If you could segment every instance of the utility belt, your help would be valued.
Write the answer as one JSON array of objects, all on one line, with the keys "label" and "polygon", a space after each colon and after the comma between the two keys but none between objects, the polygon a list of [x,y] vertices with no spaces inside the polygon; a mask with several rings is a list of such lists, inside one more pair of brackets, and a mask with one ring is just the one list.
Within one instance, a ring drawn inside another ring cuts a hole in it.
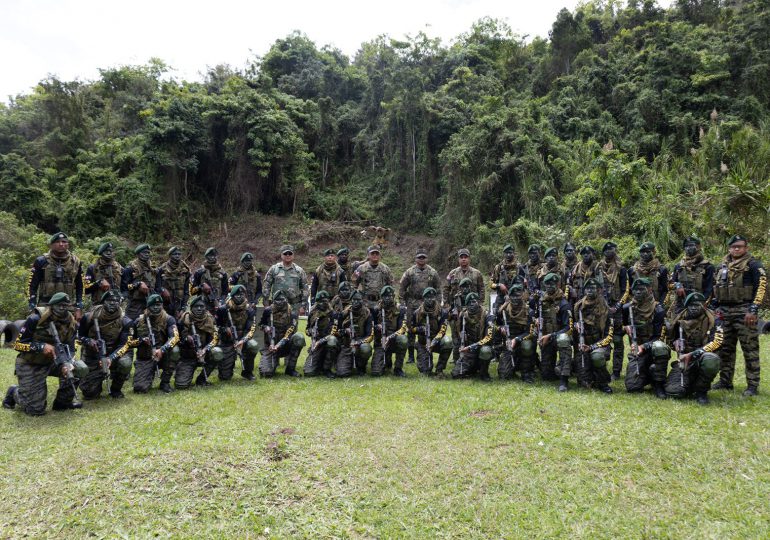
[{"label": "utility belt", "polygon": [[753,299],[753,286],[721,286],[717,285],[714,289],[714,293],[717,300],[720,304],[727,304],[725,305],[750,303]]}]

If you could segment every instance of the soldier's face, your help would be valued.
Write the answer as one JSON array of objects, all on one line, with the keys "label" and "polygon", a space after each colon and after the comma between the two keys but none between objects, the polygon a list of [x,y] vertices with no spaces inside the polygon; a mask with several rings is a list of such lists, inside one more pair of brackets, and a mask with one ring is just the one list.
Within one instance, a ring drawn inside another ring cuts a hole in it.
[{"label": "soldier's face", "polygon": [[243,259],[242,264],[245,269],[252,269],[253,267],[253,259],[249,257]]},{"label": "soldier's face", "polygon": [[377,251],[373,251],[368,254],[368,258],[370,263],[374,265],[378,264],[380,260],[380,253]]},{"label": "soldier's face", "polygon": [[157,302],[153,304],[148,308],[148,309],[150,313],[154,316],[156,316],[160,314],[163,308],[161,302]]},{"label": "soldier's face", "polygon": [[51,251],[56,254],[62,254],[66,253],[69,249],[69,241],[66,239],[59,239],[50,245]]},{"label": "soldier's face", "polygon": [[274,298],[274,303],[277,309],[281,310],[285,309],[288,303],[287,299],[283,296],[278,296],[280,297]]},{"label": "soldier's face", "polygon": [[109,296],[108,298],[104,300],[103,304],[104,308],[107,313],[112,314],[116,312],[119,306],[119,300],[113,296]]},{"label": "soldier's face", "polygon": [[[196,317],[202,317],[205,312],[205,308],[206,310],[205,304],[202,302],[196,302],[191,306],[191,310],[192,314]],[[160,304],[156,305],[160,306]]]},{"label": "soldier's face", "polygon": [[508,262],[512,262],[514,258],[515,254],[515,252],[508,250],[510,251],[505,251],[504,254],[505,260]]},{"label": "soldier's face", "polygon": [[282,262],[286,265],[292,264],[294,259],[294,255],[292,251],[287,251],[281,254],[281,256]]},{"label": "soldier's face", "polygon": [[615,259],[616,255],[616,248],[612,247],[607,247],[603,252],[604,257],[608,260],[612,260]]},{"label": "soldier's face", "polygon": [[528,257],[530,262],[535,263],[539,262],[540,258],[540,254],[538,250],[533,250],[528,253]]},{"label": "soldier's face", "polygon": [[699,302],[691,302],[687,308],[689,318],[697,318],[702,314],[704,309],[702,304]]},{"label": "soldier's face", "polygon": [[684,250],[686,255],[690,257],[691,257],[697,254],[698,249],[698,245],[693,242],[687,242],[684,246]]},{"label": "soldier's face", "polygon": [[741,258],[747,253],[748,249],[748,243],[741,241],[739,241],[734,243],[729,246],[729,253],[732,258]]},{"label": "soldier's face", "polygon": [[51,310],[54,317],[59,320],[65,319],[68,315],[70,304],[66,302],[61,302],[51,306]]},{"label": "soldier's face", "polygon": [[596,299],[598,294],[598,290],[596,286],[592,284],[585,286],[584,290],[586,297],[592,300]]},{"label": "soldier's face", "polygon": [[646,249],[641,251],[640,252],[640,257],[641,261],[646,263],[650,262],[653,258],[654,255],[652,250]]},{"label": "soldier's face", "polygon": [[415,261],[418,267],[423,268],[427,263],[427,257],[423,255],[416,257]]},{"label": "soldier's face", "polygon": [[509,296],[511,303],[518,306],[522,304],[523,300],[523,294],[522,290],[516,289],[511,291],[510,290]]},{"label": "soldier's face", "polygon": [[632,290],[632,294],[634,299],[638,303],[647,299],[649,292],[648,287],[637,287]]},{"label": "soldier's face", "polygon": [[576,254],[574,247],[569,246],[571,247],[568,247],[564,250],[565,256],[568,259],[572,260],[575,258]]},{"label": "soldier's face", "polygon": [[582,259],[585,264],[590,264],[593,260],[593,253],[589,251],[587,251],[582,254]]},{"label": "soldier's face", "polygon": [[321,311],[325,311],[328,309],[329,305],[328,299],[324,298],[322,298],[318,300],[317,299],[316,304],[317,308]]},{"label": "soldier's face", "polygon": [[384,305],[389,307],[393,305],[394,303],[394,296],[390,294],[387,294],[382,296],[382,300]]},{"label": "soldier's face", "polygon": [[555,253],[548,253],[550,254],[545,257],[546,263],[547,263],[549,267],[551,267],[555,266],[557,261],[557,257]]},{"label": "soldier's face", "polygon": [[348,253],[343,253],[339,255],[338,254],[337,259],[338,263],[342,265],[346,264],[348,260]]},{"label": "soldier's face", "polygon": [[335,255],[334,254],[330,254],[325,256],[324,257],[324,261],[326,265],[330,267],[335,265],[337,260]]},{"label": "soldier's face", "polygon": [[182,253],[181,250],[175,250],[171,252],[170,256],[170,260],[175,263],[179,263],[180,262],[182,257]]},{"label": "soldier's face", "polygon": [[468,267],[470,263],[470,259],[469,256],[465,255],[461,255],[460,257],[459,255],[459,265],[464,268]]},{"label": "soldier's face", "polygon": [[548,283],[544,284],[545,290],[548,294],[552,294],[556,292],[557,286],[557,281],[549,281]]},{"label": "soldier's face", "polygon": [[363,307],[363,301],[361,297],[357,295],[352,298],[351,303],[352,309],[357,312]]},{"label": "soldier's face", "polygon": [[213,264],[217,263],[218,258],[217,254],[212,253],[205,256],[205,259],[208,264]]},{"label": "soldier's face", "polygon": [[240,305],[244,303],[246,301],[246,297],[242,289],[239,289],[237,293],[231,296],[233,300],[236,305]]},{"label": "soldier's face", "polygon": [[102,256],[105,260],[110,261],[114,259],[114,252],[112,248],[107,248],[102,252]]},{"label": "soldier's face", "polygon": [[144,249],[137,254],[138,259],[143,262],[146,262],[150,260],[151,253],[149,249]]},{"label": "soldier's face", "polygon": [[471,314],[475,314],[479,312],[480,308],[480,304],[478,299],[472,299],[468,304],[468,310]]},{"label": "soldier's face", "polygon": [[460,290],[463,297],[463,298],[468,294],[471,292],[470,287],[468,284],[465,284],[460,286]]},{"label": "soldier's face", "polygon": [[433,295],[429,295],[424,298],[424,303],[426,308],[428,309],[432,309],[435,307],[436,303],[436,297]]},{"label": "soldier's face", "polygon": [[353,291],[347,286],[343,287],[341,286],[339,290],[339,295],[344,299],[349,299],[351,296]]}]

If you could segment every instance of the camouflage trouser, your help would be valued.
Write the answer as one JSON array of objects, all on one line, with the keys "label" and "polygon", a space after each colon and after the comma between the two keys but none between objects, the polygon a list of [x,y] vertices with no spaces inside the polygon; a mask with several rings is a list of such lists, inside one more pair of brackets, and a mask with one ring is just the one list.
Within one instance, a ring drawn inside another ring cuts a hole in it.
[{"label": "camouflage trouser", "polygon": [[197,358],[189,358],[181,357],[177,363],[174,378],[174,385],[176,389],[188,389],[193,383],[193,378],[197,369],[202,367],[201,371],[199,375],[199,381],[207,380],[207,372],[204,376],[205,362],[203,366],[197,362]]},{"label": "camouflage trouser", "polygon": [[255,354],[250,354],[242,347],[242,355],[239,356],[233,344],[220,344],[223,354],[222,360],[218,364],[212,363],[207,363],[206,367],[209,377],[212,371],[218,370],[218,376],[219,380],[230,380],[233,376],[236,364],[242,362],[242,372],[246,374],[253,374],[254,366]]},{"label": "camouflage trouser", "polygon": [[455,320],[449,321],[449,327],[451,332],[452,344],[453,342],[452,356],[453,362],[456,363],[460,356],[461,339],[460,336],[461,330],[460,326],[459,321]]},{"label": "camouflage trouser", "polygon": [[623,329],[622,320],[622,310],[618,309],[615,314],[612,315],[613,327],[612,365],[612,373],[619,377],[622,370],[625,353],[624,348],[624,337],[625,333]]},{"label": "camouflage trouser", "polygon": [[[542,379],[548,381],[555,380],[558,375],[568,377],[571,375],[573,354],[572,356],[572,346],[557,348],[556,336],[552,335],[546,345],[540,347],[540,368]],[[558,367],[557,364],[557,352],[558,354]]]},{"label": "camouflage trouser", "polygon": [[290,339],[289,339],[274,352],[270,352],[268,348],[261,351],[261,356],[259,364],[259,372],[261,377],[269,378],[275,375],[281,358],[285,357],[285,373],[290,374],[295,371],[298,358],[301,352],[301,348],[293,346]]},{"label": "camouflage trouser", "polygon": [[45,414],[47,401],[47,376],[59,378],[59,387],[54,402],[58,406],[67,407],[72,403],[76,396],[73,383],[63,377],[59,376],[60,368],[54,364],[44,365],[30,364],[17,357],[15,365],[15,372],[18,379],[18,386],[14,397],[23,412],[29,415],[36,416]]},{"label": "camouflage trouser", "polygon": [[602,352],[605,359],[604,363],[600,366],[595,365],[593,359],[591,358],[592,352],[577,352],[576,361],[575,360],[578,380],[580,384],[593,387],[601,387],[610,383],[610,375],[607,369],[606,363],[610,356],[610,347],[602,347],[593,352]]},{"label": "camouflage trouser", "polygon": [[[413,302],[407,303],[406,315],[407,326],[411,326],[413,313],[419,308],[421,302]],[[410,331],[407,332],[408,348],[411,355],[415,349],[415,335]]]},{"label": "camouflage trouser", "polygon": [[304,376],[317,376],[324,372],[330,371],[335,362],[338,351],[337,347],[329,347],[326,343],[322,343],[314,350],[311,348],[305,360],[304,367]]},{"label": "camouflage trouser", "polygon": [[[398,351],[396,347],[395,340],[391,339],[385,350],[381,345],[376,345],[374,350],[371,368],[371,375],[375,376],[379,376],[392,368],[399,370],[403,370],[405,355],[405,351]],[[392,357],[395,355],[395,365],[393,365]],[[381,343],[378,339],[377,343]]]},{"label": "camouflage trouser", "polygon": [[171,361],[167,352],[158,363],[151,359],[145,359],[137,358],[134,364],[133,391],[139,393],[146,393],[152,386],[155,376],[162,371],[160,378],[162,383],[170,383],[171,379],[176,367],[176,363]]},{"label": "camouflage trouser", "polygon": [[638,355],[629,352],[625,378],[625,384],[627,392],[641,392],[647,384],[665,383],[668,365],[668,357],[664,357],[654,358],[650,350],[645,350],[642,354]]},{"label": "camouflage trouser", "polygon": [[673,397],[685,397],[696,393],[705,393],[710,389],[712,381],[718,375],[720,358],[714,353],[705,353],[697,360],[689,361],[684,371],[677,360],[671,363],[671,370],[668,375],[666,383],[666,390],[667,394]]},{"label": "camouflage trouser", "polygon": [[756,329],[748,328],[744,323],[744,317],[747,311],[747,306],[736,305],[738,306],[721,306],[718,310],[723,316],[723,343],[719,350],[720,362],[720,382],[727,385],[732,386],[735,369],[737,343],[740,342],[744,358],[747,384],[750,387],[758,387],[760,382],[760,370],[759,339]]},{"label": "camouflage trouser", "polygon": [[513,379],[516,370],[520,371],[521,375],[534,375],[534,354],[523,355],[521,345],[519,342],[511,353],[504,343],[499,357],[498,370],[498,375],[501,380],[506,380]]},{"label": "camouflage trouser", "polygon": [[455,364],[451,373],[452,378],[468,378],[477,374],[481,377],[488,376],[489,364],[489,360],[483,361],[479,359],[479,353],[480,347],[473,351],[468,351],[460,353],[460,357]]},{"label": "camouflage trouser", "polygon": [[340,351],[337,357],[336,374],[339,377],[348,377],[352,375],[355,362],[355,355],[353,349],[348,346],[343,346]]},{"label": "camouflage trouser", "polygon": [[438,344],[433,346],[429,352],[426,347],[426,338],[420,335],[417,339],[417,366],[419,373],[428,374],[432,372],[434,367],[433,358],[433,353],[439,352],[438,362],[435,365],[435,374],[443,373],[446,368],[449,359],[450,351],[441,351]]},{"label": "camouflage trouser", "polygon": [[[89,368],[89,373],[81,381],[79,387],[85,400],[95,399],[100,396],[102,392],[103,382],[107,378],[100,366],[100,362],[99,358],[84,357],[83,360]],[[110,392],[120,392],[130,373],[131,359],[127,353],[124,356],[111,363],[109,370],[109,376],[111,380],[110,387]],[[128,373],[123,370],[118,369],[120,363],[127,363],[128,367]]]}]

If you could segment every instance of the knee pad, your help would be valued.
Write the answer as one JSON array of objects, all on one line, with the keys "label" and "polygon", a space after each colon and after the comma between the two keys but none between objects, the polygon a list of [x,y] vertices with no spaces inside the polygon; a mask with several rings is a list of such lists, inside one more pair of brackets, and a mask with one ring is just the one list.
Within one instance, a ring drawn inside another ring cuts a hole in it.
[{"label": "knee pad", "polygon": [[521,356],[529,358],[533,356],[535,352],[535,343],[533,339],[525,339],[519,343],[518,347],[520,351]]},{"label": "knee pad", "polygon": [[365,361],[369,359],[372,353],[372,348],[370,344],[365,342],[361,343],[356,352],[356,357],[358,360]]},{"label": "knee pad", "polygon": [[259,351],[259,345],[257,341],[253,339],[249,339],[244,345],[244,351],[250,354],[256,355]]},{"label": "knee pad", "polygon": [[707,352],[703,354],[703,355],[700,361],[700,366],[705,375],[709,377],[713,377],[719,372],[720,362],[719,356],[713,353]]},{"label": "knee pad", "polygon": [[487,361],[493,358],[493,348],[487,345],[485,345],[480,348],[478,358],[483,361]]},{"label": "knee pad", "polygon": [[174,346],[171,350],[167,352],[169,360],[173,362],[175,362],[179,360],[180,356],[180,349],[178,346]]},{"label": "knee pad", "polygon": [[291,338],[291,343],[293,348],[301,349],[305,347],[306,344],[305,335],[297,331]]},{"label": "knee pad", "polygon": [[219,363],[223,358],[223,350],[219,347],[212,347],[209,353],[209,357],[212,362]]},{"label": "knee pad", "polygon": [[592,364],[595,368],[600,368],[604,366],[607,360],[607,357],[605,353],[605,350],[600,348],[595,350],[591,351],[590,356]]},{"label": "knee pad", "polygon": [[395,336],[394,340],[395,346],[396,351],[401,352],[406,352],[408,348],[409,344],[409,338],[405,335],[400,334]]},{"label": "knee pad", "polygon": [[562,349],[571,347],[572,342],[571,338],[568,333],[564,332],[565,333],[558,334],[556,338],[556,342],[557,348]]},{"label": "knee pad", "polygon": [[651,354],[654,360],[666,359],[667,361],[670,356],[670,349],[663,341],[657,340],[652,343]]},{"label": "knee pad", "polygon": [[118,374],[125,375],[129,375],[131,371],[132,365],[131,359],[127,356],[123,356],[116,361],[115,366],[115,370]]},{"label": "knee pad", "polygon": [[453,348],[453,343],[451,337],[445,335],[445,336],[441,338],[440,342],[439,347],[440,352],[447,352],[452,350]]},{"label": "knee pad", "polygon": [[73,373],[74,377],[79,378],[83,378],[87,376],[90,371],[86,363],[81,360],[74,360],[73,363],[74,368]]}]

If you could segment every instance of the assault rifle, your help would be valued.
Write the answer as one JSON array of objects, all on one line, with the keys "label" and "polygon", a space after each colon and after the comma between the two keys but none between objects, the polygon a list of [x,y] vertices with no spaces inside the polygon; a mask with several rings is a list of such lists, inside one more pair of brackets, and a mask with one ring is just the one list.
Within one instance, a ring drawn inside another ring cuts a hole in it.
[{"label": "assault rifle", "polygon": [[207,384],[208,380],[208,375],[206,371],[205,363],[201,349],[201,340],[194,323],[191,318],[190,322],[193,341],[193,343],[198,361],[198,362],[202,367],[202,372],[204,376],[204,380]]},{"label": "assault rifle", "polygon": [[538,315],[537,328],[538,326],[537,335],[537,341],[539,345],[541,340],[543,336],[544,317],[543,319],[543,302],[542,295],[538,295]]},{"label": "assault rifle", "polygon": [[74,361],[73,354],[68,345],[61,342],[60,337],[53,321],[49,321],[49,331],[54,338],[55,344],[55,355],[54,359],[55,365],[63,367],[65,364],[69,364],[70,368],[67,372],[66,377],[72,387],[74,393],[76,397],[76,388],[74,382],[74,373],[73,375]]},{"label": "assault rifle", "polygon": [[95,341],[99,357],[99,362],[106,382],[109,378],[110,374],[110,361],[107,355],[106,344],[105,340],[102,337],[98,317],[94,316],[93,321],[95,331],[97,339]]},{"label": "assault rifle", "polygon": [[[467,337],[466,326],[466,316],[462,314],[462,322],[460,335],[461,343],[461,348],[464,348]],[[463,374],[463,363],[462,359],[457,359],[460,363],[460,376],[464,375]]]},{"label": "assault rifle", "polygon": [[231,313],[228,307],[227,309],[228,319],[229,325],[232,335],[235,350],[237,355],[240,360],[243,371],[246,371],[244,361],[242,347],[238,347],[237,344],[239,338],[237,329],[233,321]]},{"label": "assault rifle", "polygon": [[583,311],[582,306],[579,310],[579,347],[581,359],[581,365],[584,370],[585,368],[585,354],[583,350],[582,350],[585,345],[585,337],[584,326]]},{"label": "assault rifle", "polygon": [[275,348],[275,336],[276,330],[274,324],[273,308],[271,305],[270,310],[270,324],[269,328],[270,338],[270,348],[273,349]]},{"label": "assault rifle", "polygon": [[426,353],[428,357],[428,371],[432,373],[433,367],[433,355],[431,349],[431,340],[430,319],[430,315],[425,311],[426,318],[425,323],[425,347]]},{"label": "assault rifle", "polygon": [[633,306],[630,302],[628,305],[629,313],[629,320],[631,328],[631,346],[635,356],[637,357],[637,361],[636,365],[637,377],[640,373],[639,362],[637,348],[638,350],[638,346],[637,333],[634,318]]},{"label": "assault rifle", "polygon": [[683,388],[684,386],[684,374],[687,368],[687,361],[683,361],[682,359],[684,355],[682,354],[685,347],[685,343],[682,324],[678,324],[678,330],[679,336],[675,343],[675,347],[677,354],[677,358],[680,369],[680,383]]},{"label": "assault rifle", "polygon": [[[148,332],[148,336],[150,341],[151,349],[151,357],[154,361],[156,346],[156,339],[152,327],[149,316],[145,314],[145,321],[147,326]],[[155,375],[158,376],[160,375],[159,370],[158,363],[156,360],[155,367]]]}]

